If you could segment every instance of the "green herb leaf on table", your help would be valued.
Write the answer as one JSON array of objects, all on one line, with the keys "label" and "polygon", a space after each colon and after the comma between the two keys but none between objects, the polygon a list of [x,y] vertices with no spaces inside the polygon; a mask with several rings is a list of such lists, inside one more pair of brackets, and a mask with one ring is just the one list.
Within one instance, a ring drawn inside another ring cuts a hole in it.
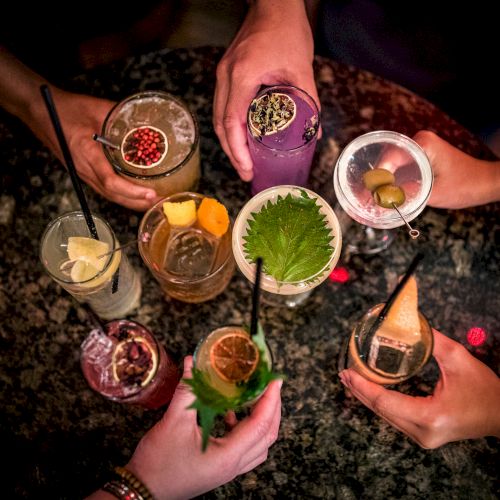
[{"label": "green herb leaf on table", "polygon": [[254,399],[263,392],[267,385],[273,380],[284,377],[271,371],[266,360],[266,347],[264,333],[259,324],[257,334],[252,338],[259,351],[259,362],[254,372],[248,381],[238,384],[242,390],[240,394],[234,397],[227,397],[222,394],[211,386],[205,372],[193,367],[191,379],[182,379],[186,384],[190,386],[196,399],[189,408],[196,409],[200,418],[200,422],[202,431],[202,450],[205,451],[208,444],[209,438],[215,422],[216,417],[225,415],[227,411],[240,409],[244,404]]},{"label": "green herb leaf on table", "polygon": [[301,191],[301,197],[294,196],[290,193],[283,197],[279,195],[275,204],[269,200],[258,212],[253,212],[248,222],[249,227],[244,240],[244,248],[247,259],[254,263],[258,257],[263,257],[263,269],[265,273],[273,277],[279,282],[311,281],[318,278],[317,274],[323,269],[330,259],[334,250],[331,242],[334,238],[327,224],[326,215],[320,212],[320,206],[316,204],[316,199],[309,196],[305,191]]}]

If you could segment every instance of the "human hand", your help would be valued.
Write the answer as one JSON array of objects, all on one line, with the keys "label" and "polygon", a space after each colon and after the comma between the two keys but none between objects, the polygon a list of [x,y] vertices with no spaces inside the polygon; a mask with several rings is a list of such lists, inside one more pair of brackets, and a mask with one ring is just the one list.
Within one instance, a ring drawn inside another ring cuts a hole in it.
[{"label": "human hand", "polygon": [[434,184],[428,205],[439,208],[460,209],[484,204],[500,200],[500,161],[493,162],[476,159],[454,147],[430,131],[420,131],[414,136],[414,140],[420,145],[429,158],[434,174]]},{"label": "human hand", "polygon": [[500,437],[500,379],[493,371],[474,357],[460,344],[434,330],[434,349],[433,354],[440,368],[441,375],[432,395],[425,397],[411,397],[369,381],[360,375],[352,368],[342,371],[339,375],[342,382],[361,402],[396,428],[406,434],[424,448],[436,448],[448,442],[465,439],[470,439],[493,435]]},{"label": "human hand", "polygon": [[[230,430],[223,438],[211,438],[205,453],[201,451],[201,432],[197,424],[196,411],[188,408],[194,400],[191,389],[181,381],[178,386],[168,409],[161,420],[143,437],[127,467],[132,472],[146,485],[156,499],[173,499],[190,498],[215,488],[232,480],[238,475],[248,472],[266,460],[269,447],[277,440],[281,413],[280,389],[282,381],[273,381],[268,387],[253,409],[250,416],[240,422],[236,421],[234,414],[230,413],[227,419]],[[192,356],[184,359],[184,371],[183,378],[191,378]]]},{"label": "human hand", "polygon": [[313,68],[314,47],[311,30],[302,0],[280,0],[272,2],[266,0],[253,2],[241,28],[219,63],[217,69],[217,79],[214,100],[213,125],[222,147],[243,180],[248,181],[252,179],[252,162],[247,143],[247,112],[249,104],[262,85],[268,86],[279,84],[293,85],[304,90],[320,105],[314,79]]},{"label": "human hand", "polygon": [[[136,185],[115,173],[112,167],[104,155],[101,145],[92,139],[93,133],[99,133],[105,118],[114,103],[110,101],[85,95],[71,93],[52,87],[52,94],[73,159],[80,178],[103,196],[112,201],[135,210],[144,211],[161,198],[151,189]],[[64,159],[46,109],[41,105],[33,109],[33,119],[28,122],[33,131],[44,143],[48,145],[64,165]]]}]

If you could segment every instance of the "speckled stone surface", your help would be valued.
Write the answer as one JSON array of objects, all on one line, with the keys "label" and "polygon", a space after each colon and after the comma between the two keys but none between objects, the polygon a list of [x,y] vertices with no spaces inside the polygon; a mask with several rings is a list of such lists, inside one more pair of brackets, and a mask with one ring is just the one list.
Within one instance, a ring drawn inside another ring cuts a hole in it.
[{"label": "speckled stone surface", "polygon": [[[353,256],[340,262],[349,269],[351,280],[343,285],[328,281],[317,288],[304,307],[292,311],[263,306],[262,318],[278,369],[288,375],[283,390],[283,416],[279,441],[271,450],[265,465],[208,494],[206,498],[315,498],[493,499],[499,496],[499,440],[488,438],[449,444],[435,451],[422,450],[356,401],[346,397],[336,372],[342,341],[365,310],[384,299],[419,247],[428,253],[419,270],[421,309],[435,328],[464,343],[468,328],[477,324],[489,332],[487,344],[476,354],[498,373],[500,358],[500,229],[497,204],[471,210],[451,212],[427,208],[415,222],[423,234],[417,243],[410,240],[402,228],[390,249],[374,257]],[[146,430],[160,417],[162,411],[148,411],[109,402],[89,390],[79,367],[79,345],[91,327],[82,309],[46,275],[38,259],[38,244],[44,226],[59,213],[78,207],[68,177],[61,166],[21,123],[2,113],[0,117],[0,168],[2,172],[0,206],[0,387],[1,401],[0,434],[5,463],[1,470],[1,498],[80,498],[102,484],[111,465],[125,462]],[[335,203],[331,178],[334,162],[344,145],[359,134],[376,129],[396,130],[410,136],[420,129],[429,128],[467,151],[488,159],[490,153],[474,137],[422,99],[374,76],[317,57],[316,71],[322,106],[323,139],[319,142],[311,179],[313,188]],[[89,73],[64,84],[69,89],[117,100],[141,89],[163,89],[183,97],[200,118],[203,177],[199,191],[219,197],[234,218],[250,195],[249,186],[240,181],[220,147],[211,126],[215,66],[222,53],[218,48],[156,52]],[[237,273],[224,293],[207,304],[193,305],[163,299],[159,288],[142,263],[135,248],[127,253],[141,275],[143,287],[142,307],[131,317],[150,327],[178,360],[192,352],[199,338],[215,327],[249,320],[251,295],[246,280]],[[90,207],[108,220],[123,243],[134,237],[141,216],[105,200],[87,189]],[[399,387],[409,394],[429,394],[438,375],[433,361],[422,374]]]}]

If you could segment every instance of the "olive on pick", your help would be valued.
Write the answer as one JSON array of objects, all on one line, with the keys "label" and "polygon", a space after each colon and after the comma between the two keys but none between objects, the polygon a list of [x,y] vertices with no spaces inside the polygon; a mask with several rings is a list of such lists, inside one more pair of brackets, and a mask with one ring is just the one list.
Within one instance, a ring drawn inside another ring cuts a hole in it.
[{"label": "olive on pick", "polygon": [[385,208],[394,208],[394,206],[398,207],[405,202],[405,194],[402,188],[393,184],[387,184],[377,187],[373,194],[374,199],[377,204]]},{"label": "olive on pick", "polygon": [[368,171],[363,174],[363,182],[366,189],[372,192],[376,190],[379,187],[386,184],[395,184],[395,177],[391,171],[381,168],[375,168]]}]

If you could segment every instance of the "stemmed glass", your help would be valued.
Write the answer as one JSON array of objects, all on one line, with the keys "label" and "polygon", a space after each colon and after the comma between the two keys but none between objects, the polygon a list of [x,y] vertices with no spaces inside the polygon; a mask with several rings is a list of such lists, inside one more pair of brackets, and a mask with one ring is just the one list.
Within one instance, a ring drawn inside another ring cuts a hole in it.
[{"label": "stemmed glass", "polygon": [[[314,192],[302,187],[287,185],[283,185],[266,189],[249,200],[238,215],[234,226],[232,244],[235,260],[240,270],[250,282],[253,282],[255,274],[255,264],[249,257],[245,249],[245,240],[255,216],[271,204],[275,204],[289,195],[295,199],[299,199],[306,195],[319,207],[319,211],[331,236],[329,256],[321,265],[315,267],[315,257],[310,255],[311,266],[306,266],[311,270],[311,274],[298,280],[280,280],[270,275],[266,269],[266,262],[264,258],[264,270],[261,281],[261,296],[264,303],[275,306],[295,307],[303,303],[311,293],[313,289],[326,279],[337,263],[340,255],[342,240],[340,225],[334,211],[326,201]],[[271,236],[270,240],[281,238],[289,231],[283,217]],[[296,255],[278,256],[280,258],[293,260]],[[297,239],[304,241],[301,235],[297,235]],[[269,241],[270,245],[274,245],[273,241]]]},{"label": "stemmed glass", "polygon": [[[431,192],[433,183],[433,175],[430,163],[424,152],[416,142],[402,134],[391,131],[376,131],[359,136],[346,146],[340,155],[335,166],[333,177],[334,187],[338,202],[347,215],[364,226],[360,233],[360,229],[352,226],[347,230],[343,227],[344,233],[350,253],[374,254],[387,248],[395,237],[389,230],[404,225],[410,228],[411,237],[418,237],[418,231],[411,228],[409,222],[418,216],[425,207]],[[371,169],[383,174],[388,184],[373,187],[366,180],[366,175]],[[393,194],[395,189],[402,198],[379,199],[378,195],[380,186],[386,192],[385,186],[390,186]]]}]

